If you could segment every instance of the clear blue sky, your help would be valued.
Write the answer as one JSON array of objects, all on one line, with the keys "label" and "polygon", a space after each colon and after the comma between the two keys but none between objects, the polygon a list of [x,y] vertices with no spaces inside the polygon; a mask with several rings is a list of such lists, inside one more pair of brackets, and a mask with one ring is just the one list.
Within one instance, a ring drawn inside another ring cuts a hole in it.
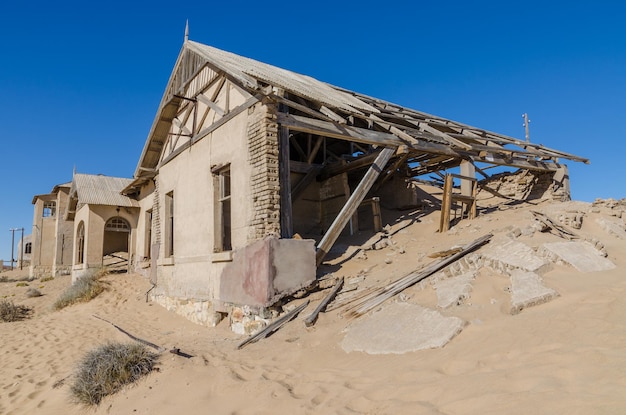
[{"label": "clear blue sky", "polygon": [[222,1],[147,2],[143,5],[113,0],[105,2],[4,2],[0,15],[0,132],[1,139],[0,258],[10,260],[11,227],[32,228],[32,195],[48,193],[55,184],[70,181],[74,165],[78,172],[131,177],[183,40],[185,20],[189,19],[191,39],[409,107],[523,139],[522,113],[527,112],[531,120],[531,141],[591,159],[591,165],[569,162],[574,200],[592,201],[597,197],[626,198],[624,177],[626,146],[626,3],[621,1],[569,2],[529,1],[321,1],[299,2]]}]

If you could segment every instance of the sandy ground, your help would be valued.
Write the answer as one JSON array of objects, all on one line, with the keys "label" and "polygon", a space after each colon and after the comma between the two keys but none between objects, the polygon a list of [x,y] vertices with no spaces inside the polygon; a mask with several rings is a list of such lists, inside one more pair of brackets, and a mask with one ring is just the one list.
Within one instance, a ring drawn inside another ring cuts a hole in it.
[{"label": "sandy ground", "polygon": [[[345,353],[340,344],[351,321],[341,316],[341,309],[322,314],[314,327],[306,328],[302,321],[327,291],[310,294],[312,304],[299,317],[268,338],[237,351],[236,347],[243,338],[232,333],[225,321],[215,328],[198,326],[145,300],[150,285],[142,276],[121,274],[107,276],[108,290],[93,301],[53,312],[49,306],[70,283],[69,276],[43,282],[36,280],[28,283],[45,295],[37,298],[25,298],[26,287],[17,287],[15,282],[0,282],[0,296],[34,308],[33,318],[18,322],[0,324],[0,414],[170,414],[174,413],[195,414],[478,414],[622,414],[626,412],[626,241],[604,231],[594,219],[612,212],[601,210],[586,214],[580,234],[601,240],[617,269],[582,274],[567,264],[556,264],[543,278],[545,285],[561,293],[557,299],[510,315],[509,278],[484,269],[477,274],[470,299],[441,313],[463,318],[469,325],[445,347],[401,354],[371,355],[360,352]],[[372,235],[367,232],[341,244],[348,253],[330,260],[326,270],[347,278],[365,274],[364,285],[381,285],[433,261],[427,254],[468,242],[490,231],[500,234],[527,227],[532,221],[529,209],[562,209],[544,204],[536,206],[501,207],[455,226],[447,235],[435,233],[439,215],[405,212],[396,218],[389,218],[395,246],[359,254],[353,244],[361,244]],[[194,356],[188,359],[166,352],[160,356],[159,370],[101,403],[95,410],[72,404],[68,389],[77,363],[86,352],[107,341],[132,341],[126,336],[94,315],[107,319],[131,333],[168,349],[177,348]],[[436,296],[430,283],[406,289],[401,300],[436,309]],[[544,242],[563,240],[549,233],[522,234],[518,239],[535,248]],[[16,271],[2,274],[14,279],[26,273]]]}]

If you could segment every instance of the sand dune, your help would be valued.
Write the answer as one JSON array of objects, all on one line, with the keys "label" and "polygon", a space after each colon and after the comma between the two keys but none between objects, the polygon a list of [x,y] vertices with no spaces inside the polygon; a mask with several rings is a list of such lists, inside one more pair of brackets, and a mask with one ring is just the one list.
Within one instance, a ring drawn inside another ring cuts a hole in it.
[{"label": "sand dune", "polygon": [[[278,413],[325,414],[525,414],[529,413],[618,414],[626,413],[626,277],[626,241],[606,231],[596,219],[617,214],[614,210],[594,209],[587,205],[580,236],[601,241],[616,269],[584,273],[565,263],[552,263],[552,269],[542,275],[543,284],[560,294],[547,303],[523,309],[519,314],[510,315],[510,278],[484,268],[477,272],[467,301],[440,311],[443,315],[459,317],[469,324],[444,347],[401,354],[370,355],[362,352],[346,353],[340,346],[351,320],[341,317],[341,309],[322,314],[314,327],[306,328],[302,321],[326,292],[313,293],[310,308],[270,337],[236,351],[241,336],[233,334],[224,322],[214,329],[198,326],[145,300],[150,285],[142,276],[121,274],[107,276],[108,290],[93,301],[53,312],[50,307],[61,291],[71,283],[68,276],[46,282],[32,281],[29,286],[41,289],[43,297],[25,298],[26,287],[17,287],[15,282],[0,282],[0,295],[35,309],[31,320],[0,324],[0,414],[132,414],[274,414]],[[361,285],[380,285],[433,261],[425,255],[461,244],[489,231],[502,236],[516,229],[525,230],[532,222],[531,208],[555,212],[560,205],[543,205],[504,209],[459,224],[446,235],[434,233],[439,216],[435,213],[415,219],[409,214],[392,223],[393,245],[345,260],[349,255],[333,258],[327,268],[347,278],[364,275]],[[132,341],[125,335],[95,315],[112,322],[135,335],[168,349],[177,348],[194,356],[188,359],[164,351],[160,358],[159,370],[104,401],[93,411],[70,402],[69,386],[76,363],[87,351],[107,341]],[[400,301],[437,309],[437,295],[429,282],[407,289]],[[538,232],[519,235],[518,240],[536,249],[543,243],[563,241],[555,235]],[[340,241],[353,254],[356,239]],[[12,277],[25,274],[14,270]]]}]

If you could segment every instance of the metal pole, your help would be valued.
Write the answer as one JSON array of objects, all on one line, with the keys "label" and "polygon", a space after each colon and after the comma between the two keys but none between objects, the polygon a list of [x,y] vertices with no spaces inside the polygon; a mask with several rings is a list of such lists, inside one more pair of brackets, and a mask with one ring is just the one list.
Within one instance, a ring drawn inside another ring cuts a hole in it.
[{"label": "metal pole", "polygon": [[11,270],[13,270],[14,252],[14,231],[16,230],[15,228],[11,228],[10,230],[12,233],[12,245],[11,262]]},{"label": "metal pole", "polygon": [[22,226],[21,231],[21,245],[20,250],[21,248],[20,257],[20,270],[24,269],[23,268],[23,257],[25,248],[24,237],[24,229]]}]

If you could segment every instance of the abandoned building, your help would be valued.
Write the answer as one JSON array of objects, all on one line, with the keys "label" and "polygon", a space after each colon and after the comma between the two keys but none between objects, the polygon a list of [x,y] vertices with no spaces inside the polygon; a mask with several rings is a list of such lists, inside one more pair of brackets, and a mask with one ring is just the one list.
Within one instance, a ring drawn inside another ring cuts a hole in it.
[{"label": "abandoned building", "polygon": [[[505,166],[525,170],[554,197],[569,199],[569,177],[563,159],[587,163],[584,158],[407,108],[324,83],[315,79],[185,39],[166,87],[132,179],[75,174],[71,183],[55,186],[51,194],[34,196],[35,209],[31,274],[71,272],[74,280],[104,265],[107,255],[122,256],[130,269],[151,278],[150,299],[198,323],[214,326],[224,314],[239,306],[260,310],[314,282],[318,268],[339,236],[363,229],[380,230],[380,205],[392,209],[420,205],[415,183],[432,173],[441,178],[444,190],[441,229],[447,229],[450,209],[460,203],[469,216],[476,214],[477,173],[487,178],[486,169],[492,166]],[[494,191],[529,193],[534,189],[490,189]]]},{"label": "abandoned building", "polygon": [[31,236],[31,248],[29,272],[31,277],[52,276],[67,274],[71,273],[72,259],[73,223],[66,221],[60,212],[64,212],[68,205],[71,183],[55,185],[50,193],[34,196],[32,202],[34,209],[33,226]]},{"label": "abandoned building", "polygon": [[127,186],[131,180],[122,178],[74,173],[72,182],[55,186],[50,194],[34,196],[34,212],[30,276],[37,277],[46,275],[57,276],[71,273],[73,281],[105,265],[121,263],[127,269],[133,250],[132,232],[136,227],[138,205],[136,201],[121,194],[121,190]]}]

